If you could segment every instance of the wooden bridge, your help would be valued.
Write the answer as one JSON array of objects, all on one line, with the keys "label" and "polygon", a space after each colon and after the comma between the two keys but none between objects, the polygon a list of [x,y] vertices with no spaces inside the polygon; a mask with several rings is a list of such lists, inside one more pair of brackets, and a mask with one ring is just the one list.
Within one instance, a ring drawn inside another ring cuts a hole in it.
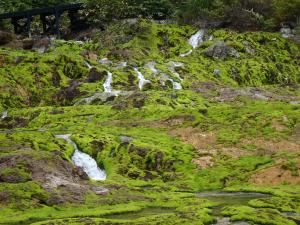
[{"label": "wooden bridge", "polygon": [[61,15],[65,12],[67,12],[71,23],[71,27],[75,27],[83,23],[79,18],[78,11],[84,8],[82,3],[75,4],[70,4],[62,5],[51,7],[41,8],[24,11],[0,14],[0,20],[10,19],[12,24],[14,28],[14,32],[17,34],[21,34],[30,35],[30,30],[32,21],[34,16],[39,16],[43,26],[43,34],[53,34],[60,35],[60,29]]}]

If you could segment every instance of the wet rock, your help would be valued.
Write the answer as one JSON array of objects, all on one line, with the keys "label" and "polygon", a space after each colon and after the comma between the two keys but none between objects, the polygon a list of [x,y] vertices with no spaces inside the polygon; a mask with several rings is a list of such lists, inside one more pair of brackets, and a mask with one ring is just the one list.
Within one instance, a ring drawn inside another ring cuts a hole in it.
[{"label": "wet rock", "polygon": [[59,74],[57,73],[53,73],[52,78],[52,82],[54,87],[59,87],[60,85],[61,78]]},{"label": "wet rock", "polygon": [[229,57],[233,57],[238,58],[241,56],[239,54],[234,48],[227,45],[226,45],[224,41],[218,41],[213,45],[208,48],[205,53],[205,54],[207,57],[211,57],[217,59],[225,59]]},{"label": "wet rock", "polygon": [[0,29],[0,45],[4,45],[9,43],[10,42],[14,39],[14,35],[12,33],[5,31],[1,31]]},{"label": "wet rock", "polygon": [[24,56],[17,56],[16,58],[15,56],[14,63],[17,65],[22,62],[25,58]]},{"label": "wet rock", "polygon": [[103,71],[104,72],[98,72],[96,68],[91,68],[91,69],[88,76],[87,81],[87,82],[92,83],[97,81],[102,80],[107,76],[107,72]]},{"label": "wet rock", "polygon": [[89,60],[96,61],[98,60],[98,55],[95,53],[91,51],[86,50],[82,52],[81,55],[87,59]]},{"label": "wet rock", "polygon": [[27,50],[31,50],[34,44],[34,40],[31,38],[27,38],[22,40],[23,45],[23,49]]},{"label": "wet rock", "polygon": [[111,50],[108,54],[109,59],[110,57],[120,59],[128,59],[132,57],[132,55],[130,51],[131,50],[125,49],[115,49]]},{"label": "wet rock", "polygon": [[122,143],[131,143],[133,140],[133,138],[126,136],[121,136],[119,137]]},{"label": "wet rock", "polygon": [[43,39],[38,39],[34,40],[32,47],[32,51],[33,50],[40,53],[45,53],[48,48],[49,48],[51,43],[49,38],[41,38]]},{"label": "wet rock", "polygon": [[129,149],[129,152],[132,153],[133,153],[133,152],[142,157],[145,157],[148,153],[150,150],[151,149],[146,148],[138,147],[140,146],[131,145]]},{"label": "wet rock", "polygon": [[99,187],[93,187],[92,190],[98,195],[105,195],[109,194],[109,190],[106,188],[98,186]]},{"label": "wet rock", "polygon": [[215,69],[213,73],[215,76],[220,76],[221,74],[221,70],[217,69]]},{"label": "wet rock", "polygon": [[64,87],[54,96],[55,100],[59,102],[64,101],[71,101],[77,97],[78,97],[84,94],[85,93],[80,92],[79,87],[81,84],[80,82],[76,80],[72,80],[69,86],[68,87]]}]

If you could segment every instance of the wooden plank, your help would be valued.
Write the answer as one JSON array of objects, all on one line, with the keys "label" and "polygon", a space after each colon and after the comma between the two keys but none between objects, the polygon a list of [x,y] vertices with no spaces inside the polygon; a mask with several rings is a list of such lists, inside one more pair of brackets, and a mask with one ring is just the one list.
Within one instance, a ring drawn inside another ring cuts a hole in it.
[{"label": "wooden plank", "polygon": [[50,15],[55,15],[55,11],[56,12],[62,13],[69,10],[78,10],[83,9],[83,4],[81,3],[76,3],[78,4],[74,4],[58,5],[60,6],[42,8],[34,9],[23,11],[15,12],[0,14],[0,20],[14,18],[19,19],[26,18],[29,16],[27,15],[34,16],[43,14]]}]

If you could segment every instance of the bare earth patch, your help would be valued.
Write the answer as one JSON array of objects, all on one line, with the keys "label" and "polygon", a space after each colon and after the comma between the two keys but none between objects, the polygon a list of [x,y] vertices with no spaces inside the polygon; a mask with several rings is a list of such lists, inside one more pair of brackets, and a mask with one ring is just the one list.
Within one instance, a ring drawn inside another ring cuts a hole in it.
[{"label": "bare earth patch", "polygon": [[203,156],[196,159],[194,159],[193,158],[192,163],[196,164],[198,168],[203,169],[214,166],[214,164],[213,157],[211,156]]},{"label": "bare earth patch", "polygon": [[168,133],[171,135],[179,137],[184,143],[193,145],[197,150],[206,149],[212,146],[216,143],[216,136],[213,132],[207,133],[205,133],[200,130],[196,128],[190,127],[186,127],[188,128],[181,128],[172,130]]},{"label": "bare earth patch", "polygon": [[[252,176],[249,181],[257,185],[263,185],[261,186],[267,185],[271,185],[290,184],[300,184],[300,176],[292,176],[292,175],[291,171],[283,169],[281,164],[275,166],[265,169],[264,169],[257,173]],[[300,172],[300,167],[298,170],[299,174]]]},{"label": "bare earth patch", "polygon": [[279,152],[287,151],[292,152],[299,152],[300,150],[300,145],[291,141],[287,140],[274,140],[256,139],[243,139],[240,141],[240,145],[251,145],[255,146],[262,151],[263,151],[263,154],[273,154]]}]

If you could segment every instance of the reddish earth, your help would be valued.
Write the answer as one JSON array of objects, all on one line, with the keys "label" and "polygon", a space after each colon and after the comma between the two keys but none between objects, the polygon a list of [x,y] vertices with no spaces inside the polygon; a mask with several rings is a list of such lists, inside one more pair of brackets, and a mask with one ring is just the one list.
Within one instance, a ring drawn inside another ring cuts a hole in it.
[{"label": "reddish earth", "polygon": [[[300,176],[293,176],[291,172],[291,171],[283,169],[281,164],[268,168],[262,170],[252,176],[249,181],[257,185],[263,185],[261,186],[270,185],[291,184],[300,184]],[[298,172],[300,175],[300,168],[298,168]]]}]

